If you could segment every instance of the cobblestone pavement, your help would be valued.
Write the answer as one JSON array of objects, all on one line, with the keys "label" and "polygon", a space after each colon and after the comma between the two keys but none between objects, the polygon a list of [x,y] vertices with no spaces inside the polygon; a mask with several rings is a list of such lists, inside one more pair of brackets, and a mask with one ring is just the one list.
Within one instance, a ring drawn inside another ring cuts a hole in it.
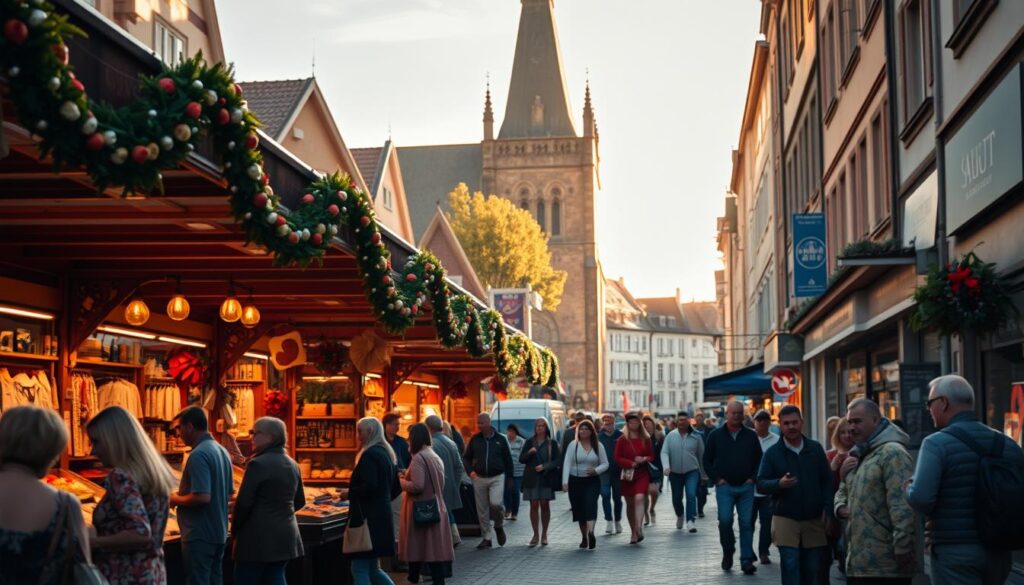
[{"label": "cobblestone pavement", "polygon": [[456,585],[484,585],[537,584],[580,581],[614,583],[642,582],[648,584],[685,583],[689,585],[713,585],[729,583],[752,585],[780,582],[777,551],[772,552],[773,565],[759,566],[755,576],[742,575],[737,552],[732,572],[723,572],[720,566],[722,558],[718,538],[714,497],[709,495],[705,518],[697,521],[698,532],[694,534],[675,529],[675,519],[667,486],[657,506],[657,524],[646,528],[644,543],[634,546],[629,545],[629,529],[623,518],[623,534],[606,535],[604,519],[599,519],[596,529],[597,547],[595,551],[579,550],[580,535],[577,525],[572,522],[566,494],[560,494],[552,506],[552,520],[549,529],[549,546],[531,549],[526,546],[532,534],[528,516],[528,505],[521,509],[518,521],[505,523],[509,541],[504,547],[478,551],[474,549],[480,537],[467,537],[456,550],[455,577],[447,582]]}]

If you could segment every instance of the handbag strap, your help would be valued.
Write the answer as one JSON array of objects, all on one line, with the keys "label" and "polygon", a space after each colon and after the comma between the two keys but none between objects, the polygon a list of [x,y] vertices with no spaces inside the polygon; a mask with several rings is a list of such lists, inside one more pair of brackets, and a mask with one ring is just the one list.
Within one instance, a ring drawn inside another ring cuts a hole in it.
[{"label": "handbag strap", "polygon": [[[57,548],[63,537],[69,534],[68,525],[68,510],[69,504],[63,492],[58,491],[57,496],[57,520],[54,527],[54,532],[49,545],[46,560],[44,566],[50,566]],[[70,551],[70,546],[66,546],[64,561],[61,564],[61,583],[65,582],[65,578]],[[40,575],[38,582],[42,585],[52,575],[44,570]]]},{"label": "handbag strap", "polygon": [[438,497],[436,487],[433,480],[433,475],[431,467],[426,458],[426,457],[421,454],[418,454],[423,462],[426,472],[428,479],[430,482],[433,493],[434,498]]}]

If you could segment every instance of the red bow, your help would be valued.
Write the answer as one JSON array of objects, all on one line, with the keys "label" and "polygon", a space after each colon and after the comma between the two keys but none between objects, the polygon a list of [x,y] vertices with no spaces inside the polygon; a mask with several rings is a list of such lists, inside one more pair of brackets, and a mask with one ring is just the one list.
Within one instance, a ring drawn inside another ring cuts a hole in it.
[{"label": "red bow", "polygon": [[957,267],[955,272],[948,274],[947,279],[949,281],[951,290],[954,294],[959,293],[961,286],[966,286],[969,291],[973,292],[978,288],[979,284],[977,278],[973,277],[971,269],[965,266]]},{"label": "red bow", "polygon": [[178,384],[189,387],[201,385],[206,373],[206,368],[199,357],[190,351],[183,349],[175,349],[167,357],[168,367],[168,371]]}]

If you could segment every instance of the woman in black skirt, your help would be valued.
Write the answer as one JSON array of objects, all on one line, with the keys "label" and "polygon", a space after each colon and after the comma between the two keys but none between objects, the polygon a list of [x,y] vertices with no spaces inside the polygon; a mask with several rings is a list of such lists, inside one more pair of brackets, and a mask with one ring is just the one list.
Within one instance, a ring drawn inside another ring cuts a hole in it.
[{"label": "woman in black skirt", "polygon": [[[547,532],[550,521],[550,501],[554,499],[554,492],[559,485],[558,468],[561,462],[559,445],[551,438],[548,423],[545,418],[538,418],[535,422],[533,437],[523,445],[519,459],[525,466],[522,488],[523,498],[530,502],[530,514],[533,536],[528,546],[533,547],[539,543],[544,546],[548,545]],[[541,535],[538,539],[538,528],[542,528]]]},{"label": "woman in black skirt", "polygon": [[588,548],[592,550],[597,546],[593,530],[597,517],[598,498],[600,494],[600,480],[599,475],[608,469],[609,461],[603,446],[597,438],[596,430],[592,422],[583,419],[576,427],[576,438],[567,446],[564,458],[562,479],[564,488],[568,493],[572,508],[573,520],[579,524],[582,537],[580,548]]}]

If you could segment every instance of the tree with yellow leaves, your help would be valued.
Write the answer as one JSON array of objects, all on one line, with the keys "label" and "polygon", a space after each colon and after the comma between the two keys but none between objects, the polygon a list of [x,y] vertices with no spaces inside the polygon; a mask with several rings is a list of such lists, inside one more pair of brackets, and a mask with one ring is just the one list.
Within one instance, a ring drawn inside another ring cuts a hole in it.
[{"label": "tree with yellow leaves", "polygon": [[530,213],[514,205],[511,201],[494,195],[486,196],[480,192],[471,193],[463,182],[448,194],[451,210],[446,216],[481,281],[493,288],[513,288],[529,286],[541,295],[545,311],[555,311],[560,303],[567,274],[552,267],[548,239]]}]

